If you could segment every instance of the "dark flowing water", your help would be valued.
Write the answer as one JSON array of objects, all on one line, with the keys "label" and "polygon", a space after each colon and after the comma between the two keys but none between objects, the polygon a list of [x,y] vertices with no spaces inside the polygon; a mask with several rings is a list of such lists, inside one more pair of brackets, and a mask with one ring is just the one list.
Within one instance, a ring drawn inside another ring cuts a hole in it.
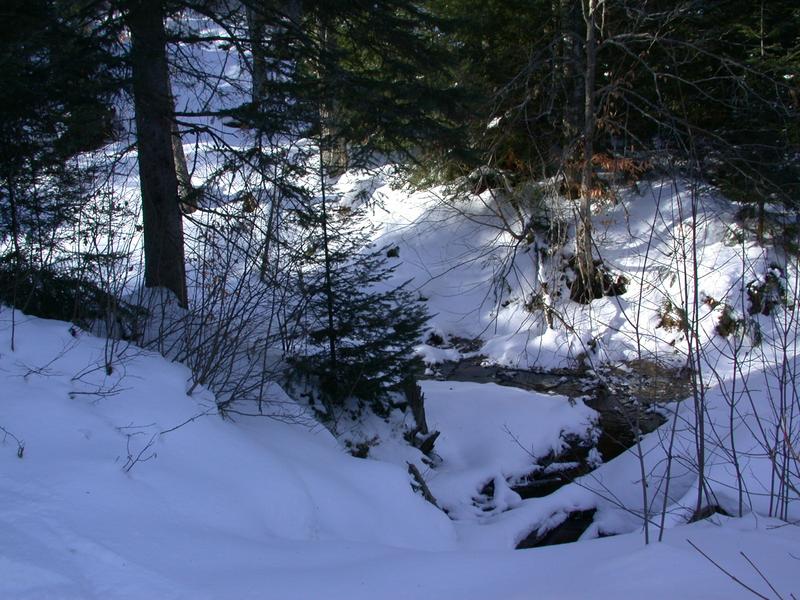
[{"label": "dark flowing water", "polygon": [[620,367],[605,369],[599,373],[586,369],[561,369],[542,371],[516,369],[484,363],[484,359],[477,357],[437,365],[434,378],[444,380],[492,383],[581,400],[598,412],[601,435],[597,447],[606,462],[635,445],[637,432],[641,435],[653,431],[665,421],[660,406],[691,396],[691,382],[687,372],[646,361],[632,361]]},{"label": "dark flowing water", "polygon": [[[635,445],[638,437],[654,430],[666,421],[663,406],[690,397],[692,392],[689,373],[681,369],[667,367],[646,361],[632,361],[621,366],[606,368],[597,372],[587,369],[561,369],[545,371],[515,369],[486,363],[479,357],[437,364],[433,379],[499,384],[547,394],[560,395],[570,399],[580,399],[597,412],[599,436],[595,443],[578,437],[565,439],[567,449],[558,455],[542,457],[528,474],[508,480],[508,485],[524,499],[545,496],[595,468],[588,458],[594,446],[606,463]],[[568,516],[562,524],[546,532],[532,531],[518,544],[518,549],[575,541],[591,523],[594,511],[580,511]],[[475,499],[476,506],[486,505],[491,508],[494,491],[494,480],[489,480]]]}]

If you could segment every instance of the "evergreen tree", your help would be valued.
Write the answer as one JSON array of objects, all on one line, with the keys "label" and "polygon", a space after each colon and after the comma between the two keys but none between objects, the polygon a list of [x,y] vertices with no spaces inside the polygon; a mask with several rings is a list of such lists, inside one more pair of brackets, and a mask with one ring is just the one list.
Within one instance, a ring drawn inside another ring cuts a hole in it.
[{"label": "evergreen tree", "polygon": [[[115,113],[112,103],[121,83],[119,61],[114,57],[107,32],[77,3],[48,0],[9,0],[0,7],[0,105],[3,117],[0,121],[0,234],[4,250],[0,258],[0,294],[3,300],[24,309],[62,318],[71,318],[82,300],[74,275],[80,268],[75,261],[66,261],[65,245],[81,210],[88,202],[96,170],[85,161],[72,160],[75,156],[106,144],[115,134]],[[67,304],[59,300],[72,295],[73,301]]]},{"label": "evergreen tree", "polygon": [[431,34],[440,24],[440,20],[433,17],[414,0],[394,0],[381,2],[328,0],[303,3],[301,16],[290,21],[298,24],[294,42],[294,67],[290,75],[295,102],[306,107],[312,137],[321,141],[328,154],[337,147],[338,158],[326,157],[326,162],[338,162],[333,171],[346,166],[363,166],[388,155],[404,158],[414,157],[423,149],[435,147],[457,147],[460,134],[458,119],[461,95],[453,76],[448,79],[451,57],[441,45],[434,43]]},{"label": "evergreen tree", "polygon": [[[359,409],[366,406],[378,414],[385,414],[392,408],[391,392],[399,390],[403,382],[419,373],[422,363],[412,350],[421,338],[428,316],[423,304],[405,285],[396,286],[389,281],[395,268],[388,265],[387,248],[377,249],[369,245],[364,231],[353,227],[358,217],[347,211],[343,214],[333,214],[322,200],[308,216],[315,245],[327,245],[328,249],[312,249],[310,262],[303,277],[305,306],[302,324],[297,333],[296,355],[292,362],[300,376],[318,386],[321,401],[330,417],[351,398],[356,399]],[[320,230],[329,232],[323,236]]]},{"label": "evergreen tree", "polygon": [[[435,143],[446,144],[455,129],[451,122],[457,91],[440,84],[442,53],[431,43],[429,29],[435,23],[412,1],[374,3],[321,1],[304,3],[248,4],[249,44],[258,50],[252,69],[259,74],[257,98],[237,110],[237,119],[256,131],[256,136],[311,137],[319,145],[319,156],[305,157],[305,164],[319,164],[320,189],[283,188],[285,206],[299,214],[310,242],[302,259],[311,263],[303,272],[300,294],[308,304],[295,342],[297,371],[319,384],[321,400],[330,411],[352,397],[382,413],[388,408],[389,392],[418,368],[412,351],[426,318],[423,308],[404,287],[386,287],[391,272],[381,251],[362,252],[363,236],[350,230],[348,220],[329,214],[328,178],[348,167],[368,165],[388,154],[408,157]],[[269,271],[266,257],[263,272]]]},{"label": "evergreen tree", "polygon": [[[573,299],[586,303],[606,291],[602,275],[594,272],[591,233],[592,196],[602,194],[606,184],[597,178],[598,164],[624,167],[636,178],[650,165],[720,185],[730,197],[757,201],[761,208],[770,198],[792,203],[800,176],[797,148],[798,128],[798,9],[789,2],[762,3],[731,0],[672,2],[557,0],[517,4],[500,2],[475,3],[470,0],[431,1],[433,12],[453,17],[459,25],[447,38],[462,51],[460,79],[474,80],[488,100],[482,108],[476,104],[472,142],[492,173],[501,170],[507,185],[524,178],[556,177],[562,181],[560,192],[569,199],[581,199],[575,215],[578,226],[575,267],[580,272],[571,289]],[[489,25],[482,28],[472,14],[484,17]]]},{"label": "evergreen tree", "polygon": [[[430,11],[446,23],[437,39],[438,43],[449,48],[453,64],[451,68],[463,94],[465,109],[461,117],[466,125],[470,153],[465,153],[468,160],[461,167],[462,172],[486,161],[502,170],[528,173],[532,168],[541,176],[542,157],[548,154],[551,143],[560,135],[561,122],[560,111],[568,106],[565,95],[555,80],[547,80],[557,72],[559,47],[554,42],[559,22],[555,3],[550,0],[488,0],[432,0],[428,2]],[[549,97],[541,101],[549,108],[542,112],[535,104],[545,96]],[[528,69],[536,64],[536,71]],[[578,9],[580,4],[571,2]]]},{"label": "evergreen tree", "polygon": [[132,74],[139,171],[141,186],[144,244],[144,279],[146,287],[163,287],[173,292],[182,306],[187,306],[187,298],[182,217],[179,206],[180,198],[173,143],[174,111],[166,52],[165,10],[162,0],[131,0],[126,2],[124,20],[131,33],[130,61]]}]

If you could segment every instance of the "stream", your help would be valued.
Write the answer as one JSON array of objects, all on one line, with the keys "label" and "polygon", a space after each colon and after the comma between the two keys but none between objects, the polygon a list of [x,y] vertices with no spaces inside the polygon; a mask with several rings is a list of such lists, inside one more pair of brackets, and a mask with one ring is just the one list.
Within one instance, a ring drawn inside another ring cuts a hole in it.
[{"label": "stream", "polygon": [[[567,449],[557,456],[551,455],[542,458],[530,474],[510,479],[507,485],[524,499],[545,497],[576,478],[592,471],[595,466],[589,459],[591,449],[596,448],[605,463],[636,445],[637,437],[652,432],[666,421],[664,405],[690,397],[692,393],[690,375],[687,370],[667,367],[641,359],[596,371],[584,368],[542,371],[517,369],[487,363],[481,356],[438,364],[428,378],[441,380],[490,383],[581,400],[598,413],[599,438],[596,443],[580,438],[566,438]],[[561,526],[542,534],[533,532],[518,544],[518,549],[569,542],[577,539],[591,522],[594,511],[582,511],[568,517]],[[494,493],[494,480],[486,483],[474,501],[479,508],[483,502],[490,506]]]}]

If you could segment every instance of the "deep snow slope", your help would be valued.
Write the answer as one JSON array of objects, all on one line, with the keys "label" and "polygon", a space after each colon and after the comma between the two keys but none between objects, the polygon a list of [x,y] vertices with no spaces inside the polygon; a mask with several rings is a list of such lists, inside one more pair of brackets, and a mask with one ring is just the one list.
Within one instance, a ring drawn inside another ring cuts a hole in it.
[{"label": "deep snow slope", "polygon": [[17,458],[17,445],[7,436],[0,455],[3,535],[2,552],[8,575],[0,584],[8,592],[29,590],[34,598],[43,594],[108,597],[109,593],[132,594],[139,584],[159,598],[172,590],[171,577],[186,575],[185,585],[223,560],[231,568],[255,546],[276,547],[314,541],[438,550],[454,547],[455,536],[448,518],[412,493],[405,471],[379,462],[357,460],[344,453],[325,429],[255,417],[239,422],[221,420],[208,392],[186,396],[188,373],[184,368],[132,347],[121,348],[109,376],[104,367],[105,343],[67,325],[14,314],[14,351],[10,351],[11,310],[0,312],[1,425],[24,443],[23,458]]},{"label": "deep snow slope", "polygon": [[[598,366],[640,358],[679,365],[686,362],[689,341],[680,329],[662,326],[667,307],[696,306],[695,322],[705,371],[706,482],[719,506],[742,519],[720,517],[687,526],[697,489],[695,431],[698,415],[690,401],[664,408],[676,416],[668,425],[642,439],[641,445],[546,498],[521,500],[505,482],[526,472],[537,458],[560,450],[567,435],[592,438],[597,416],[581,401],[487,384],[423,381],[430,426],[442,432],[436,447],[442,462],[430,468],[400,437],[396,425],[405,415],[350,424],[363,430],[348,434],[370,446],[370,461],[351,458],[336,439],[276,385],[269,392],[278,418],[219,415],[211,392],[191,388],[189,370],[136,347],[95,338],[64,323],[45,321],[0,307],[0,554],[0,598],[445,598],[578,598],[595,597],[716,598],[749,597],[748,593],[689,544],[689,540],[723,568],[769,597],[771,592],[748,558],[783,596],[795,592],[800,529],[770,518],[771,433],[788,423],[787,438],[797,439],[797,425],[779,409],[798,405],[793,376],[781,379],[780,363],[797,364],[796,323],[749,312],[747,286],[769,279],[781,257],[738,234],[729,206],[710,193],[656,182],[599,211],[595,220],[599,252],[611,269],[630,278],[626,294],[580,306],[555,297],[546,298],[561,320],[551,328],[529,301],[545,281],[551,291],[565,284],[556,260],[534,244],[522,244],[505,228],[503,208],[489,194],[444,201],[437,189],[414,193],[394,186],[388,170],[344,175],[336,185],[343,205],[365,203],[376,241],[397,247],[395,284],[407,280],[429,304],[432,327],[445,344],[421,344],[419,350],[431,363],[464,355],[451,338],[480,339],[486,361],[529,367]],[[596,509],[595,521],[578,544],[523,551],[511,550],[527,533],[556,525],[572,511]],[[405,462],[416,462],[449,517],[413,493]],[[720,337],[716,327],[725,311],[744,323],[736,336]],[[661,511],[664,515],[664,543],[645,546],[641,528],[648,517],[654,540]],[[471,501],[489,479],[496,489],[490,510]],[[777,275],[796,291],[795,272]],[[788,516],[800,518],[792,495]],[[743,459],[732,468],[732,449]]]},{"label": "deep snow slope", "polygon": [[[706,553],[763,592],[765,585],[737,552],[745,551],[781,591],[794,589],[799,531],[767,519],[721,520],[668,530],[665,544],[645,548],[638,534],[530,551],[468,550],[477,535],[480,525],[462,532],[443,514],[412,493],[405,471],[383,462],[350,458],[326,431],[307,422],[287,423],[261,417],[223,420],[213,411],[213,398],[205,391],[186,396],[187,370],[134,347],[114,348],[111,375],[105,370],[106,342],[74,330],[69,324],[32,318],[3,308],[0,319],[0,425],[25,444],[21,459],[15,439],[6,434],[0,447],[0,598],[278,598],[462,598],[573,598],[645,595],[657,598],[744,598],[746,593],[686,544],[690,538]],[[489,426],[478,443],[486,449],[487,464],[508,451],[508,439]],[[477,398],[447,407],[447,417],[474,427]],[[441,447],[448,458],[471,461],[454,426],[452,439]],[[287,398],[276,388],[273,395],[285,414]]]},{"label": "deep snow slope", "polygon": [[[446,342],[450,337],[480,340],[479,354],[496,363],[527,368],[571,367],[580,364],[599,365],[641,359],[681,366],[686,363],[689,343],[678,327],[663,327],[662,318],[670,307],[685,309],[698,301],[697,328],[701,342],[714,361],[721,353],[713,347],[726,344],[715,332],[726,303],[740,316],[748,312],[746,286],[767,277],[774,264],[786,262],[779,252],[759,244],[735,221],[736,206],[710,187],[668,180],[639,183],[638,188],[620,192],[617,203],[598,203],[593,221],[595,253],[612,273],[629,280],[624,294],[582,305],[569,301],[566,263],[574,247],[574,217],[567,201],[528,194],[522,213],[515,213],[501,192],[487,191],[477,196],[462,189],[437,188],[411,191],[387,169],[346,173],[335,186],[345,204],[367,205],[367,220],[375,230],[375,242],[397,248],[396,282],[411,280],[433,315],[431,326]],[[424,345],[419,350],[431,361],[459,358],[458,350]],[[541,224],[549,222],[563,228],[556,243]],[[539,219],[539,228],[531,239],[522,235],[531,219]],[[554,326],[548,326],[541,304],[553,309]],[[771,320],[755,314],[752,318],[766,332]],[[789,287],[797,285],[790,274]]]}]

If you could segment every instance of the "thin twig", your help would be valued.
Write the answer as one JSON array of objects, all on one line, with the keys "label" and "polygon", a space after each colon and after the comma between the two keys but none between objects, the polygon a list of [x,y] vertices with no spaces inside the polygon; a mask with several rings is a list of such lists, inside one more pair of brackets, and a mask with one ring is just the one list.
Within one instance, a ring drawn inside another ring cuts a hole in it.
[{"label": "thin twig", "polygon": [[770,588],[780,600],[783,600],[783,598],[779,592],[775,588],[772,584],[765,576],[763,573],[747,555],[742,551],[740,551],[740,555],[744,558],[759,575],[762,579]]},{"label": "thin twig", "polygon": [[0,425],[0,429],[4,434],[4,442],[6,437],[11,437],[17,444],[17,457],[21,459],[23,458],[25,447],[24,441],[22,441],[16,436],[5,428]]},{"label": "thin twig", "polygon": [[739,585],[758,597],[764,600],[770,600],[768,597],[758,592],[743,582],[734,575],[728,571],[704,552],[690,540],[686,539],[687,543],[691,546],[718,569]]}]

